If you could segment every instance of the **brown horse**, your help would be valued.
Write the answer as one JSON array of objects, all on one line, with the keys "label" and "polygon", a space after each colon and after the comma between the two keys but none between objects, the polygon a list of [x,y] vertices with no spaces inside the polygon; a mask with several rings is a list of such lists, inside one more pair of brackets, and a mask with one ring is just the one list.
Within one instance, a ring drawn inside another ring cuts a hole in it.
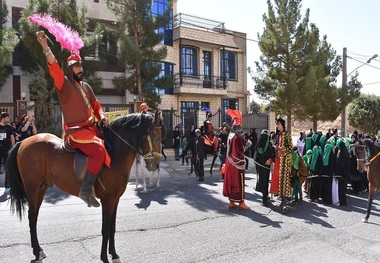
[{"label": "brown horse", "polygon": [[[45,133],[33,136],[19,143],[10,151],[7,163],[7,173],[9,180],[11,200],[11,212],[16,211],[21,220],[25,210],[25,203],[29,206],[28,214],[32,248],[36,258],[33,262],[41,262],[46,256],[39,244],[36,228],[39,210],[48,186],[55,185],[68,194],[78,196],[81,184],[76,179],[74,169],[66,169],[73,166],[74,160],[74,154],[62,149],[62,140],[54,135]],[[160,159],[161,136],[160,115],[157,111],[154,116],[150,114],[132,114],[120,117],[111,122],[109,128],[104,131],[104,137],[110,149],[109,153],[112,160],[110,168],[104,168],[94,186],[96,196],[101,199],[102,209],[102,245],[100,258],[104,262],[109,262],[107,255],[107,248],[112,257],[112,262],[121,262],[115,248],[115,226],[117,210],[119,199],[125,191],[130,175],[130,169],[138,153],[145,158],[148,170],[154,170],[158,166]]]},{"label": "brown horse", "polygon": [[367,171],[367,177],[369,184],[368,183],[369,195],[366,215],[362,222],[367,223],[369,218],[374,197],[376,189],[380,187],[380,148],[373,143],[371,139],[366,139],[358,141],[360,142],[354,146],[354,153],[356,157],[357,161],[357,170],[360,172]]}]

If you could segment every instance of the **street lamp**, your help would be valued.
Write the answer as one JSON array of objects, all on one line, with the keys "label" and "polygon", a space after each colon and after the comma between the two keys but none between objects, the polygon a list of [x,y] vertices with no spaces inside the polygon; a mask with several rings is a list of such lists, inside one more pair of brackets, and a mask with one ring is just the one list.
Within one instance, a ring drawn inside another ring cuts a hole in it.
[{"label": "street lamp", "polygon": [[368,64],[374,59],[378,57],[378,54],[374,54],[371,58],[367,60],[367,62],[360,65],[353,70],[348,74],[347,73],[347,77],[349,76],[358,69],[363,66]]},{"label": "street lamp", "polygon": [[[378,57],[378,54],[375,54],[364,63],[360,65],[353,70],[348,74],[347,73],[347,49],[345,46],[343,49],[343,59],[342,86],[342,90],[343,88],[345,92],[344,94],[346,97],[347,93],[347,77],[349,76],[355,71],[359,68],[370,63],[372,60]],[[341,114],[341,134],[343,137],[346,136],[346,133],[348,121],[348,116],[347,107],[348,109],[347,104]]]},{"label": "street lamp", "polygon": [[26,96],[26,92],[22,91],[24,92],[21,92],[21,96],[22,100],[25,100]]}]

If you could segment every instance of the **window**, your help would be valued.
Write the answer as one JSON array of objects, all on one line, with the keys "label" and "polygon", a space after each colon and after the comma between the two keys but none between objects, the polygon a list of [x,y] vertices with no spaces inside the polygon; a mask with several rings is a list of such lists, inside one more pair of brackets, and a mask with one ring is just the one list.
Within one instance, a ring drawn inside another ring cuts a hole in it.
[{"label": "window", "polygon": [[[100,39],[94,39],[95,43],[91,46],[93,48],[92,49],[89,54],[85,58],[85,60],[101,61],[101,55],[103,59],[104,58],[112,59],[114,58],[116,53],[117,53],[117,41],[115,37],[111,35],[102,35],[104,36]],[[90,38],[94,38],[94,33],[92,32],[86,32],[86,36]]]},{"label": "window", "polygon": [[227,109],[236,109],[237,101],[236,99],[222,99],[222,110],[221,108],[222,116],[222,122],[225,122],[231,125],[232,125],[232,121],[230,116],[229,116],[225,113]]},{"label": "window", "polygon": [[182,47],[181,54],[181,71],[183,75],[192,76],[198,76],[198,68],[197,49],[193,47]]},{"label": "window", "polygon": [[[173,46],[173,21],[172,17],[173,17],[172,11],[170,11],[170,22],[165,26],[160,28],[155,32],[162,35],[163,39],[161,40],[161,44],[164,45]],[[170,8],[169,3],[170,5],[170,0],[153,0],[152,4],[152,8],[151,11],[153,16],[162,15]]]},{"label": "window", "polygon": [[204,76],[204,80],[211,80],[211,52],[209,51],[203,51],[203,60],[204,68],[203,72]]},{"label": "window", "polygon": [[224,78],[224,77],[228,80],[237,80],[236,75],[237,75],[236,68],[237,61],[236,60],[236,54],[231,52],[221,50],[221,66],[222,78]]},{"label": "window", "polygon": [[156,90],[157,94],[173,94],[173,65],[169,63],[163,62],[161,62],[161,71],[157,78],[158,79],[165,78],[163,77],[169,78],[170,83],[172,83],[169,86],[165,87],[157,87]]}]

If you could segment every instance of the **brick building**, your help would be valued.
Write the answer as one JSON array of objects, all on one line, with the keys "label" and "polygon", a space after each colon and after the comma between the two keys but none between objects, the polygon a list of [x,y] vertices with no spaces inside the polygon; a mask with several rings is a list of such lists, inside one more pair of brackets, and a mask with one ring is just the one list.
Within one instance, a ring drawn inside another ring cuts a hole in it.
[{"label": "brick building", "polygon": [[[176,124],[186,131],[192,125],[199,126],[206,116],[205,112],[199,110],[203,107],[209,108],[215,116],[214,121],[214,127],[220,126],[226,120],[225,109],[237,107],[244,113],[248,112],[249,100],[249,93],[247,89],[247,63],[246,34],[228,30],[224,23],[186,14],[177,13],[177,5],[181,0],[173,0],[173,18],[172,23],[163,29],[165,37],[162,43],[168,46],[168,55],[165,61],[162,61],[162,74],[173,76],[173,85],[164,89],[156,88],[162,99],[159,108],[163,113],[167,130],[167,140],[170,141],[170,132]],[[112,85],[112,78],[126,73],[117,70],[112,72],[99,70],[97,74],[103,79],[103,89],[97,96],[101,103],[106,106],[106,110],[126,108],[133,109],[133,94],[126,92],[122,94],[115,91]],[[21,71],[16,59],[13,59],[13,75],[9,77],[7,81],[0,91],[0,105],[11,105],[22,99],[21,94],[25,92],[26,100],[30,99],[28,87],[29,77]],[[115,22],[115,16],[107,8],[105,1],[87,0],[78,0],[77,4],[87,6],[87,16],[110,23]],[[21,12],[28,4],[29,0],[12,0],[7,2],[10,16],[9,25],[17,26],[17,22]],[[167,8],[168,0],[153,0],[153,13]],[[10,114],[17,114],[15,110],[9,108]],[[52,4],[59,4],[58,0],[52,0]],[[0,0],[1,4],[5,0]]]}]

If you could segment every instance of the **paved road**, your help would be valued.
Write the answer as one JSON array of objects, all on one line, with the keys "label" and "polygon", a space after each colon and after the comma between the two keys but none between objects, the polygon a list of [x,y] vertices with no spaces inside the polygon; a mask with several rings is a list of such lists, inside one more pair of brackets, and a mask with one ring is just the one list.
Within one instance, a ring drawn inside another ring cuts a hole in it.
[{"label": "paved road", "polygon": [[[309,262],[380,262],[380,219],[378,195],[373,213],[368,224],[360,223],[366,208],[366,194],[348,196],[348,206],[338,207],[306,202],[295,207],[285,216],[275,211],[279,201],[274,200],[271,207],[267,208],[260,205],[260,195],[253,191],[255,176],[252,169],[248,171],[246,183],[247,203],[253,210],[247,211],[227,208],[227,199],[221,195],[223,182],[217,172],[211,177],[207,172],[205,182],[197,182],[194,175],[188,176],[189,166],[182,166],[170,157],[168,161],[162,163],[161,176],[161,188],[153,189],[146,193],[134,191],[135,184],[133,178],[120,201],[117,220],[116,248],[123,262]],[[53,187],[48,192],[40,212],[38,227],[40,243],[48,256],[43,262],[99,262],[101,239],[101,209],[87,208],[79,198],[70,196]],[[0,262],[11,263],[30,262],[32,255],[27,217],[20,222],[16,215],[11,215],[8,202],[3,194],[0,198]],[[3,185],[3,175],[0,175],[0,185]],[[207,167],[211,160],[206,160]],[[4,189],[0,188],[0,195]]]}]

